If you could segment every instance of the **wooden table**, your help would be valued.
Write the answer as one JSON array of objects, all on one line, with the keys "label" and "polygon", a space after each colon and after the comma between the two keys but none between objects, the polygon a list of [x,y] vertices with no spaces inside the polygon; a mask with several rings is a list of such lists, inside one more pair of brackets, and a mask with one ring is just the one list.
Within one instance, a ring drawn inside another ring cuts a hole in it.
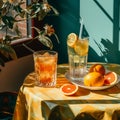
[{"label": "wooden table", "polygon": [[[21,87],[18,95],[13,118],[15,120],[120,120],[120,83],[112,87],[105,90],[96,91],[92,91],[85,89],[79,87],[79,91],[73,96],[66,96],[61,93],[59,87],[65,83],[69,83],[69,82],[64,76],[65,73],[68,69],[68,65],[64,64],[66,65],[58,65],[58,75],[57,84],[55,88],[48,88],[38,87],[34,85],[35,79],[34,74],[35,76],[34,72],[29,74],[30,75],[26,76],[25,80],[22,86]],[[120,65],[116,64],[108,64],[102,63],[106,68],[107,69],[111,71],[115,71],[118,74],[120,74]],[[88,63],[88,69],[92,64],[96,64],[94,63]]]}]

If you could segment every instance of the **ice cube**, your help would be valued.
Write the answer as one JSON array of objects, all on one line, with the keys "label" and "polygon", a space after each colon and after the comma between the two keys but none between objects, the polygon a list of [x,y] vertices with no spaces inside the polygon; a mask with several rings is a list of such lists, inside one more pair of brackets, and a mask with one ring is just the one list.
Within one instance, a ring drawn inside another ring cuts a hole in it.
[{"label": "ice cube", "polygon": [[46,57],[50,56],[49,52],[46,52],[42,55]]}]

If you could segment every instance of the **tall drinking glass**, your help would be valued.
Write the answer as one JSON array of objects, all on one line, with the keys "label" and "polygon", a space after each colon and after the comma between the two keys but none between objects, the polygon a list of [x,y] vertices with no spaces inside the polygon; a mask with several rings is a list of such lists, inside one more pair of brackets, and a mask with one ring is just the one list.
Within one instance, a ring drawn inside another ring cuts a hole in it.
[{"label": "tall drinking glass", "polygon": [[54,51],[42,50],[44,51],[38,51],[33,54],[34,60],[34,64],[36,76],[36,85],[46,87],[52,87],[56,85],[57,73],[57,61],[58,53]]},{"label": "tall drinking glass", "polygon": [[75,80],[76,79],[78,79],[84,76],[87,72],[87,63],[88,53],[89,43],[88,38],[84,38],[82,39],[78,38],[78,36],[74,33],[68,35],[67,44],[68,51],[69,67],[69,73],[71,78]]}]

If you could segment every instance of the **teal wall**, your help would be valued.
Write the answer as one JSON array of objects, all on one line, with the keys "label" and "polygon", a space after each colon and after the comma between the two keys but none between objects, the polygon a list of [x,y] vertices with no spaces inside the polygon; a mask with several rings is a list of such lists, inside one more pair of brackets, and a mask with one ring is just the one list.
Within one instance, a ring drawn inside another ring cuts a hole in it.
[{"label": "teal wall", "polygon": [[79,25],[80,27],[79,20],[80,13],[79,9],[80,5],[80,1],[78,0],[73,0],[75,1],[71,0],[49,0],[50,3],[59,11],[60,15],[55,17],[50,17],[47,19],[49,23],[53,24],[54,27],[59,38],[60,42],[60,44],[58,44],[55,42],[53,42],[57,44],[54,45],[54,49],[58,51],[59,55],[58,58],[59,56],[59,61],[57,62],[62,63],[66,63],[68,62],[67,47],[66,43],[67,35],[72,32],[75,32],[77,34],[79,31]]},{"label": "teal wall", "polygon": [[120,39],[120,0],[109,0],[109,3],[108,0],[80,0],[80,14],[82,18],[83,16],[85,27],[86,25],[87,32],[89,33],[90,43],[89,57],[89,61],[100,61],[114,63],[120,63],[120,41],[119,43]]},{"label": "teal wall", "polygon": [[54,46],[54,50],[57,50],[59,54],[59,63],[66,63],[68,62],[67,55],[67,47],[66,43],[67,35],[72,32],[74,32],[77,34],[79,34],[80,25],[79,21],[80,17],[82,17],[84,21],[85,28],[83,33],[84,37],[89,35],[89,39],[90,47],[89,52],[88,61],[94,61],[116,63],[120,63],[120,47],[120,19],[120,0],[109,0],[109,3],[108,0],[69,0],[49,0],[50,3],[59,11],[60,15],[55,17],[49,17],[49,19],[47,19],[48,23],[53,24],[53,25],[60,40],[60,44],[56,44],[56,42],[54,42],[54,38],[53,37]]}]

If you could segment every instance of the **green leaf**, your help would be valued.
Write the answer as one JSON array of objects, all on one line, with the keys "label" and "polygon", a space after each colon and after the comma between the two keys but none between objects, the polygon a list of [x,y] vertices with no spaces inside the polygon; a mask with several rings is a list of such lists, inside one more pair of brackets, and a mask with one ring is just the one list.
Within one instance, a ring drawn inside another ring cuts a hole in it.
[{"label": "green leaf", "polygon": [[[20,7],[15,7],[15,9],[16,13],[15,18],[18,16],[22,17],[20,18],[25,18],[26,16],[25,10],[24,12],[23,9]],[[22,21],[25,19],[21,20]],[[16,21],[18,21],[17,19]]]},{"label": "green leaf", "polygon": [[40,35],[38,38],[38,39],[42,44],[51,49],[53,48],[53,44],[50,38],[49,37]]},{"label": "green leaf", "polygon": [[48,14],[44,11],[42,10],[38,13],[38,17],[37,15],[39,21],[43,20],[43,18]]},{"label": "green leaf", "polygon": [[15,21],[13,17],[11,16],[3,16],[2,19],[5,25],[12,29]]},{"label": "green leaf", "polygon": [[[29,5],[28,5],[25,11],[29,14],[30,15],[32,16],[36,14],[40,11],[42,10],[41,5],[42,4],[37,3],[33,3]],[[26,11],[26,10],[27,10],[28,11]]]},{"label": "green leaf", "polygon": [[59,15],[59,12],[52,6],[50,6],[53,11],[55,14],[55,15]]},{"label": "green leaf", "polygon": [[31,28],[35,29],[38,34],[40,34],[41,31],[39,31],[41,30],[36,27],[31,27]]},{"label": "green leaf", "polygon": [[0,30],[2,30],[5,26],[6,25],[0,25]]},{"label": "green leaf", "polygon": [[55,37],[58,43],[60,43],[59,40],[58,36],[54,33],[53,34]]},{"label": "green leaf", "polygon": [[17,59],[17,56],[15,50],[11,47],[9,48],[11,52],[9,54],[12,59]]},{"label": "green leaf", "polygon": [[9,56],[13,59],[17,59],[17,57],[16,53],[12,47],[8,45],[4,44],[5,45],[1,44],[0,45],[0,49],[1,55],[2,53],[5,57],[9,58]]},{"label": "green leaf", "polygon": [[21,13],[22,11],[22,10],[21,6],[17,5],[18,6],[14,6],[14,10],[18,13]]},{"label": "green leaf", "polygon": [[2,2],[4,1],[0,0],[0,9],[2,7],[4,3]]}]

